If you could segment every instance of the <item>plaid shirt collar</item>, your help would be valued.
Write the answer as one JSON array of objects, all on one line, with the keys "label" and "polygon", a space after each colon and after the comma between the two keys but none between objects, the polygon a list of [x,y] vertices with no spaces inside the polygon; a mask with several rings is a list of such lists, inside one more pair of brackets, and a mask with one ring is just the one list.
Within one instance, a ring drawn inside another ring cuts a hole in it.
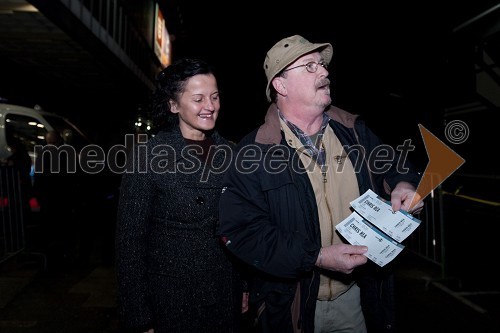
[{"label": "plaid shirt collar", "polygon": [[306,134],[299,128],[294,124],[286,119],[279,109],[278,111],[279,116],[296,136],[300,141],[303,144],[304,148],[314,161],[322,168],[322,173],[325,166],[326,158],[326,153],[324,147],[322,138],[327,125],[328,125],[330,118],[326,113],[323,113],[323,118],[321,126],[316,138],[316,142],[312,141],[311,137]]}]

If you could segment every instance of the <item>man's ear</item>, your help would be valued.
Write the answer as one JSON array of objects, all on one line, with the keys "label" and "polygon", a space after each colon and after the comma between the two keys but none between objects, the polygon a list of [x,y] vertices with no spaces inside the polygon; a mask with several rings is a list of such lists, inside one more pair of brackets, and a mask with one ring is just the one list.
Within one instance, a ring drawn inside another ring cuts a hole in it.
[{"label": "man's ear", "polygon": [[272,84],[274,88],[277,92],[279,94],[285,96],[287,93],[285,84],[282,78],[280,77],[276,77],[272,80]]}]

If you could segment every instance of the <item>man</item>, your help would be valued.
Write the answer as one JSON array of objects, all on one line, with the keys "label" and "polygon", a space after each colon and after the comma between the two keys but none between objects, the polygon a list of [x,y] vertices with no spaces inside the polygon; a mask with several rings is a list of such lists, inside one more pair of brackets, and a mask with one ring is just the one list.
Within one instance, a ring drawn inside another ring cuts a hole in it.
[{"label": "man", "polygon": [[[271,103],[264,124],[248,135],[240,142],[237,158],[225,177],[223,193],[220,202],[220,223],[219,232],[228,249],[239,258],[254,268],[255,276],[251,288],[251,302],[256,308],[258,331],[263,332],[367,332],[366,324],[361,305],[360,289],[356,282],[355,268],[366,263],[366,247],[345,244],[334,227],[351,213],[349,203],[370,188],[380,195],[390,194],[393,210],[408,209],[420,177],[415,173],[397,173],[396,162],[383,159],[384,170],[375,170],[376,164],[369,160],[370,154],[381,142],[357,117],[331,105],[328,67],[333,51],[330,43],[314,44],[297,35],[280,40],[267,53],[264,64],[267,80],[266,95]],[[412,211],[421,209],[423,203],[419,202]],[[384,322],[389,329],[393,323]],[[375,295],[371,289],[366,295]]]}]

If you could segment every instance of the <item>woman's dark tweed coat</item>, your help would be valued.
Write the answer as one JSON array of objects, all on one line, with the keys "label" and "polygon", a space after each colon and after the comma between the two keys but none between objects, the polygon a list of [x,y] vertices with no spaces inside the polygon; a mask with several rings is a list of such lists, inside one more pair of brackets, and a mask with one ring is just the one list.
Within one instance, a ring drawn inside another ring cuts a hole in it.
[{"label": "woman's dark tweed coat", "polygon": [[118,216],[116,244],[119,309],[123,326],[139,331],[155,326],[155,333],[168,332],[236,332],[234,318],[241,309],[241,299],[237,310],[238,297],[234,289],[236,280],[230,263],[215,233],[218,216],[218,203],[221,192],[222,174],[231,158],[227,153],[232,151],[229,143],[216,132],[211,135],[218,148],[212,162],[212,172],[193,156],[182,156],[182,151],[186,144],[177,125],[172,131],[158,133],[146,145],[133,147],[134,154],[129,154],[127,162],[128,169],[134,162],[134,173],[124,173],[122,180]]}]

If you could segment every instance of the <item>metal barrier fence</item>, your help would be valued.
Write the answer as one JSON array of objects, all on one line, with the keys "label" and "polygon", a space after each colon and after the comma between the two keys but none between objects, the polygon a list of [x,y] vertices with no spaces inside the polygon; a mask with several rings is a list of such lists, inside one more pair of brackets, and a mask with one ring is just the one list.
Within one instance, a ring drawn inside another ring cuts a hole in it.
[{"label": "metal barrier fence", "polygon": [[0,166],[0,263],[10,258],[23,251],[25,247],[24,220],[24,205],[28,203],[23,202],[23,197],[21,189],[20,179],[18,169],[12,166]]},{"label": "metal barrier fence", "polygon": [[421,225],[407,238],[405,246],[414,253],[426,260],[440,267],[443,279],[447,273],[444,271],[445,265],[445,246],[444,233],[443,196],[441,188],[437,187],[425,200],[424,208],[419,217],[422,221]]},{"label": "metal barrier fence", "polygon": [[441,272],[441,279],[448,279],[469,280],[478,276],[466,263],[472,261],[477,271],[488,270],[491,264],[487,256],[475,256],[476,251],[469,246],[474,245],[480,246],[483,253],[495,253],[496,235],[500,234],[500,225],[498,221],[500,214],[500,203],[462,194],[458,190],[450,193],[439,186],[425,201],[424,209],[419,217],[422,221],[421,225],[405,241],[405,246],[412,252],[425,260],[438,266]]}]

